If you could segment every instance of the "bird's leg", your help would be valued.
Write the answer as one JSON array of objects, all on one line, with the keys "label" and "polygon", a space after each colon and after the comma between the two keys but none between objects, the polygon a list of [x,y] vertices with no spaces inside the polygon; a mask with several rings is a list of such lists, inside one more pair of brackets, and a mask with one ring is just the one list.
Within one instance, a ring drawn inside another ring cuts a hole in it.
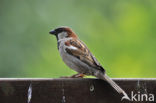
[{"label": "bird's leg", "polygon": [[72,74],[71,78],[82,78],[86,75],[82,74],[78,74],[80,73],[73,75]]},{"label": "bird's leg", "polygon": [[66,76],[60,78],[82,78],[86,75],[85,74],[77,73],[79,74],[75,74],[71,76]]}]

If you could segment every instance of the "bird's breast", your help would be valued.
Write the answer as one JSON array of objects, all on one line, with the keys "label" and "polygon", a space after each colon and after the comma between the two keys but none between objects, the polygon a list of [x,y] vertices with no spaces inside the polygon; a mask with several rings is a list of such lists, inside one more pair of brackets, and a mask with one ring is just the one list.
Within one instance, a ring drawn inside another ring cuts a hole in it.
[{"label": "bird's breast", "polygon": [[60,42],[59,49],[60,55],[62,58],[62,59],[67,66],[76,71],[80,73],[86,74],[90,75],[93,74],[93,69],[83,62],[77,58],[67,53],[65,49],[66,49],[66,47],[64,43],[65,42]]}]

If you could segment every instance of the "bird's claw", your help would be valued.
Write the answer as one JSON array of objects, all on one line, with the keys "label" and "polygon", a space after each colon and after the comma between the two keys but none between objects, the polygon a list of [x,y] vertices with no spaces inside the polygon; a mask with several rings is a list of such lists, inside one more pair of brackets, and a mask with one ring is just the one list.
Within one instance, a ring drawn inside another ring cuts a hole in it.
[{"label": "bird's claw", "polygon": [[76,75],[68,76],[63,76],[59,78],[82,78],[86,75],[82,74],[74,74]]}]

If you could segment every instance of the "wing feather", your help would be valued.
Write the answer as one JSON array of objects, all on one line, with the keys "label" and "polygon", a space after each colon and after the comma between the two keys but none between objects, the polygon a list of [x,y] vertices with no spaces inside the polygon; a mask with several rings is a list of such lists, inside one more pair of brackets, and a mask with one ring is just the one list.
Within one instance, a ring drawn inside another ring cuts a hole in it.
[{"label": "wing feather", "polygon": [[[82,41],[76,39],[72,39],[66,42],[65,43],[66,47],[67,45],[66,51],[67,53],[73,56],[74,56],[82,61],[88,65],[94,68],[101,70],[103,73],[104,71],[104,69],[97,60],[92,54],[87,47]],[[78,49],[72,49],[71,46],[76,48]]]}]

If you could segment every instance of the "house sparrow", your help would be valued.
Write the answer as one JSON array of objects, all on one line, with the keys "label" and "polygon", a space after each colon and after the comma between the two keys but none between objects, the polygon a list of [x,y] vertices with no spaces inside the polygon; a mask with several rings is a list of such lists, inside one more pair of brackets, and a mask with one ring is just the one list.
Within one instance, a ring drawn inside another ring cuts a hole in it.
[{"label": "house sparrow", "polygon": [[107,76],[105,71],[104,69],[97,60],[92,54],[85,44],[80,40],[79,39],[77,35],[68,27],[60,27],[48,32],[51,34],[56,36],[57,40],[57,46],[61,56],[65,64],[72,69],[78,72],[78,74],[71,76],[74,77],[83,77],[85,75],[91,75],[103,80],[107,81],[118,93],[123,95],[122,99],[126,99],[130,100],[128,96],[125,92],[125,91],[120,88],[116,83]]}]

